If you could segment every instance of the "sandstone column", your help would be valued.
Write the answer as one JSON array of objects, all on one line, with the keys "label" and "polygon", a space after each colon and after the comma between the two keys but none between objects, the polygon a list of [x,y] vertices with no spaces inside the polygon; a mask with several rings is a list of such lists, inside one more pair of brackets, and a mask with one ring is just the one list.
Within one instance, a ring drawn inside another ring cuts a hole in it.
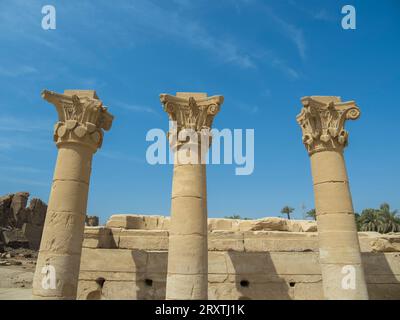
[{"label": "sandstone column", "polygon": [[348,133],[344,128],[345,121],[349,119],[354,120],[359,117],[360,112],[354,101],[342,102],[340,97],[330,96],[310,96],[301,99],[303,106],[301,113],[297,117],[297,121],[302,128],[303,142],[310,156],[313,180],[320,251],[320,258],[324,295],[326,299],[338,299],[361,300],[368,299],[367,288],[363,270],[354,212],[347,174],[343,155],[343,151],[348,141]]},{"label": "sandstone column", "polygon": [[61,94],[44,90],[41,97],[54,105],[58,113],[59,120],[55,126],[54,133],[54,140],[58,148],[58,154],[43,232],[33,285],[33,298],[38,299],[75,299],[77,288],[88,195],[92,158],[97,149],[101,147],[103,136],[103,130],[109,130],[113,119],[97,96],[95,91],[83,90],[66,90]]},{"label": "sandstone column", "polygon": [[161,94],[160,98],[165,110],[175,125],[175,130],[170,131],[169,136],[171,148],[174,152],[174,166],[171,205],[171,222],[169,234],[168,269],[166,295],[166,299],[172,300],[207,299],[208,293],[208,255],[207,232],[207,206],[205,153],[210,143],[210,131],[214,116],[218,113],[223,100],[222,96],[207,97],[205,93],[177,93],[176,96]]}]

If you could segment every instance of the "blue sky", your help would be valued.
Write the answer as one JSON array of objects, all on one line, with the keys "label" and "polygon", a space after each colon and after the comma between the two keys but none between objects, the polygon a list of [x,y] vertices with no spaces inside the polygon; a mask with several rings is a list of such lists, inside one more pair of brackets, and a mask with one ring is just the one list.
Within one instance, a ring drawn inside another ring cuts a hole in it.
[{"label": "blue sky", "polygon": [[[88,213],[99,215],[103,222],[113,213],[169,214],[172,171],[172,165],[151,166],[145,162],[146,148],[150,145],[145,139],[147,131],[153,128],[168,129],[168,119],[159,102],[159,94],[181,91],[197,91],[224,95],[225,101],[214,122],[215,128],[255,128],[255,172],[249,176],[235,176],[234,165],[208,165],[208,210],[211,217],[239,214],[245,217],[277,216],[284,204],[296,208],[294,217],[301,218],[303,204],[309,209],[313,207],[312,181],[308,156],[301,142],[301,131],[294,119],[301,109],[300,97],[308,95],[339,95],[344,100],[355,100],[362,110],[361,119],[347,124],[351,142],[345,154],[355,209],[359,211],[367,207],[376,207],[384,201],[399,209],[400,151],[398,140],[400,72],[400,4],[397,0],[377,1],[368,0],[358,1],[284,0],[154,1],[137,0],[127,1],[9,1],[1,0],[0,8],[0,194],[26,190],[33,196],[48,199],[57,150],[52,140],[53,125],[57,120],[55,108],[40,98],[40,90],[94,89],[115,118],[111,131],[107,132],[102,149],[95,155],[90,189]],[[346,4],[355,5],[357,15],[357,30],[341,29],[341,7]],[[45,31],[41,27],[42,5],[53,4],[57,11],[57,29]]]}]

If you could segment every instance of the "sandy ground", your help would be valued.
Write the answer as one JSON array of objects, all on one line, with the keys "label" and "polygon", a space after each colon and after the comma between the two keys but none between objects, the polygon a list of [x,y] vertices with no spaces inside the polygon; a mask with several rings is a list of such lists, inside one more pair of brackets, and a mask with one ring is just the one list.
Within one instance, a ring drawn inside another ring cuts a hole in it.
[{"label": "sandy ground", "polygon": [[22,300],[31,299],[33,274],[34,274],[36,256],[25,258],[26,252],[22,253],[18,250],[14,250],[13,257],[3,258],[0,261],[0,300]]}]

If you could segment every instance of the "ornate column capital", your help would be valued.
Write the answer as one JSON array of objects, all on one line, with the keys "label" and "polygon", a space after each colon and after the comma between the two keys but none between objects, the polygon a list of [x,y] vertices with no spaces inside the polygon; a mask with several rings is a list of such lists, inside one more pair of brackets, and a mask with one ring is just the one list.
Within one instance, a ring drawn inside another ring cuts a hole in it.
[{"label": "ornate column capital", "polygon": [[[200,93],[178,92],[176,96],[165,94],[160,94],[160,100],[163,106],[164,111],[168,113],[170,121],[172,121],[176,127],[173,132],[169,132],[170,143],[173,148],[178,147],[184,143],[184,141],[179,141],[177,137],[181,131],[185,130],[185,134],[196,134],[198,143],[205,139],[211,143],[210,131],[215,115],[220,111],[220,107],[224,100],[224,96],[214,96],[208,97],[206,93]],[[202,146],[207,148],[209,146]]]},{"label": "ornate column capital", "polygon": [[360,110],[354,101],[342,102],[340,97],[332,96],[308,96],[301,99],[303,106],[301,112],[296,118],[302,130],[302,140],[307,150],[310,155],[316,152],[328,150],[333,150],[342,152],[348,143],[348,133],[344,128],[346,120],[354,120],[360,117]]},{"label": "ornate column capital", "polygon": [[77,143],[82,144],[94,149],[94,152],[101,147],[103,139],[103,130],[110,130],[114,116],[107,111],[102,102],[98,97],[95,91],[91,90],[65,90],[63,95],[52,91],[44,90],[42,94],[43,99],[54,105],[58,113],[59,120],[56,124],[54,130],[54,140],[58,147],[64,143]]}]

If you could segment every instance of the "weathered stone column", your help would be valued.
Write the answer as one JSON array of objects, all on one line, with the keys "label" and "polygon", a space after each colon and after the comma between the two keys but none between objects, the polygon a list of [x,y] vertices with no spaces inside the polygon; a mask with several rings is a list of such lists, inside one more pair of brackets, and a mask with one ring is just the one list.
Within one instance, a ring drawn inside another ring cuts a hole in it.
[{"label": "weathered stone column", "polygon": [[58,148],[58,154],[43,232],[33,285],[33,298],[38,299],[75,299],[77,288],[88,195],[91,170],[92,156],[101,145],[103,138],[103,130],[109,130],[113,119],[97,96],[95,91],[83,90],[66,90],[61,94],[45,90],[41,93],[43,98],[54,105],[58,113],[59,120],[55,126],[54,139]]},{"label": "weathered stone column", "polygon": [[354,120],[359,117],[360,112],[354,101],[342,102],[340,97],[330,96],[312,96],[301,98],[303,106],[301,113],[297,117],[297,121],[302,128],[303,136],[303,141],[310,156],[313,181],[320,251],[320,258],[324,295],[326,299],[368,299],[367,287],[364,275],[356,224],[347,174],[343,155],[343,151],[348,141],[348,133],[344,128],[345,121],[349,119]]},{"label": "weathered stone column", "polygon": [[174,166],[171,205],[171,224],[169,234],[168,269],[166,295],[166,299],[171,300],[208,299],[208,255],[207,232],[207,204],[205,155],[210,143],[210,130],[214,117],[218,112],[223,101],[223,96],[207,97],[207,94],[199,93],[177,93],[176,96],[162,94],[160,98],[165,110],[169,115],[170,121],[174,121],[176,130],[170,131],[169,136],[171,148],[174,152]]}]

